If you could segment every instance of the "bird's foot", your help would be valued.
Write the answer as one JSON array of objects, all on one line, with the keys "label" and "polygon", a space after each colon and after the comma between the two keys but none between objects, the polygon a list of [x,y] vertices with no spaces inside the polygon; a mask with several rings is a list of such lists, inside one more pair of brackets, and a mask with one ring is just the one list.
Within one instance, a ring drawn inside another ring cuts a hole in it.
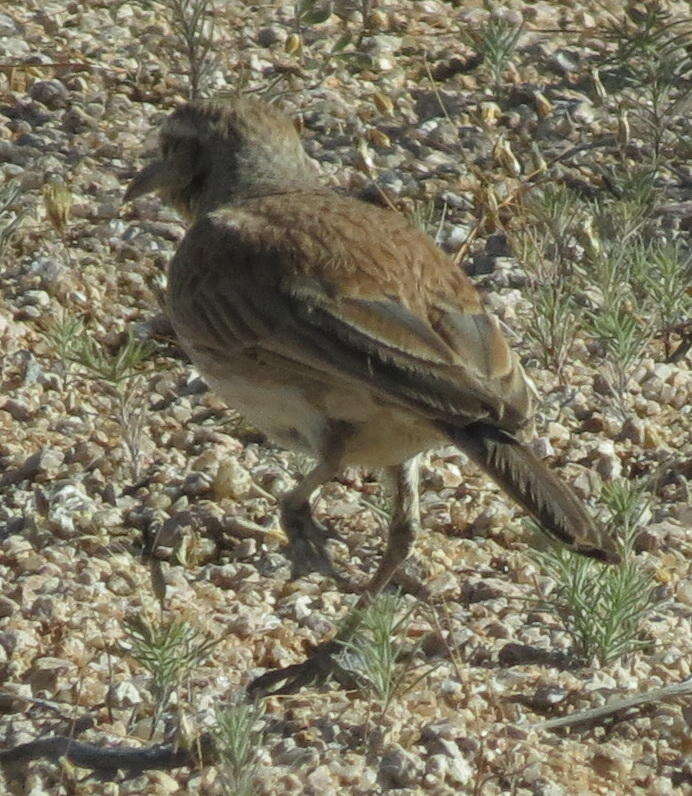
[{"label": "bird's foot", "polygon": [[278,669],[269,671],[253,680],[248,687],[247,692],[251,698],[292,694],[309,685],[323,685],[331,675],[344,687],[351,688],[356,684],[352,675],[339,665],[335,658],[342,646],[336,640],[322,643],[316,647],[307,659],[301,663]]},{"label": "bird's foot", "polygon": [[287,553],[292,565],[291,576],[294,579],[314,571],[333,578],[339,581],[344,580],[335,570],[330,557],[326,549],[327,540],[340,538],[337,534],[328,531],[326,527],[314,520],[308,513],[296,513],[291,515],[284,513],[282,519],[289,541]]}]

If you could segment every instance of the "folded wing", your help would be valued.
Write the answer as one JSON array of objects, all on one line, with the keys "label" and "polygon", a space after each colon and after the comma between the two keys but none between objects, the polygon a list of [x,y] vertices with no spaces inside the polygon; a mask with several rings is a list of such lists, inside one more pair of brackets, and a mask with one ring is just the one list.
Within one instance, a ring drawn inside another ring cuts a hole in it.
[{"label": "folded wing", "polygon": [[[234,350],[265,350],[330,377],[365,385],[384,401],[397,402],[433,419],[461,425],[485,419],[512,432],[523,423],[530,409],[530,390],[519,361],[507,346],[495,320],[486,314],[477,302],[470,304],[440,293],[440,274],[431,270],[427,284],[426,264],[414,263],[419,286],[418,295],[428,297],[423,307],[412,308],[400,295],[392,295],[392,273],[379,276],[376,267],[347,280],[349,265],[343,224],[329,236],[329,214],[321,216],[319,248],[307,237],[296,232],[300,217],[282,234],[247,210],[201,221],[187,236],[171,266],[171,300],[182,338],[228,355]],[[430,245],[436,261],[430,265],[440,269],[440,254]],[[329,276],[336,268],[339,272],[333,283]],[[401,249],[403,265],[410,253]],[[194,270],[185,266],[190,260],[196,263]],[[398,276],[404,282],[408,275],[402,271]],[[455,268],[445,257],[444,267]],[[354,261],[353,271],[363,264]]]}]

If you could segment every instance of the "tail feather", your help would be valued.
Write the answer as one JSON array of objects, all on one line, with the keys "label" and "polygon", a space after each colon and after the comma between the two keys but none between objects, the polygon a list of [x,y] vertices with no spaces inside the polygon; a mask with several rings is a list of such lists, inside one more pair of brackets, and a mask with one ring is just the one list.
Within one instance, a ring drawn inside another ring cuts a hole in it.
[{"label": "tail feather", "polygon": [[453,442],[502,487],[504,491],[537,520],[545,532],[582,555],[611,563],[619,563],[620,557],[613,542],[589,515],[576,495],[527,448],[507,432],[489,424],[479,422],[460,428],[444,422],[440,426]]}]

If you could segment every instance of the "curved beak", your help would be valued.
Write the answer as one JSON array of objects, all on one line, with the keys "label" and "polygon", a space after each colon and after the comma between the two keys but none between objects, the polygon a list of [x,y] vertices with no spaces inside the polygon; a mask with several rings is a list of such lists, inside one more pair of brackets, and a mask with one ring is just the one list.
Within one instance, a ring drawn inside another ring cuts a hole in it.
[{"label": "curved beak", "polygon": [[138,197],[157,190],[165,186],[168,169],[165,161],[155,161],[138,172],[130,183],[123,197],[123,202],[132,201]]}]

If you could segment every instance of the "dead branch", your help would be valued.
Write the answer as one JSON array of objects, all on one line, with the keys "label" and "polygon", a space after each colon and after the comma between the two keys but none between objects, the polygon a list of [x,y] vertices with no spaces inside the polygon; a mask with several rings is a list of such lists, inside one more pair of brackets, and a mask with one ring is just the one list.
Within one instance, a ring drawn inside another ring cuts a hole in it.
[{"label": "dead branch", "polygon": [[595,721],[614,714],[620,711],[646,704],[664,701],[671,698],[692,695],[692,677],[682,682],[643,693],[636,694],[619,700],[615,700],[601,707],[574,712],[566,716],[548,720],[531,725],[528,729],[552,729],[576,725]]}]

